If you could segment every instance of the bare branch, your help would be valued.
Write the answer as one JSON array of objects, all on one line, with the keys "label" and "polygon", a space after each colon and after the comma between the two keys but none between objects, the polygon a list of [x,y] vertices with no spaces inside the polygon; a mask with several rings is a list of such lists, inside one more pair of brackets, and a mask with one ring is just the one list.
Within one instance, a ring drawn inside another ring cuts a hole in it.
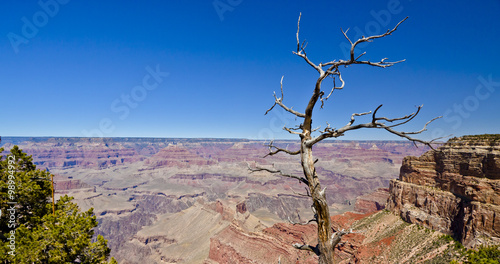
[{"label": "bare branch", "polygon": [[299,43],[300,43],[299,37],[300,23],[301,16],[301,12],[300,11],[297,25],[296,39],[297,43],[297,51],[296,51],[297,53],[300,52],[301,48]]},{"label": "bare branch", "polygon": [[354,64],[364,64],[377,67],[386,68],[394,65],[395,64],[400,63],[405,61],[405,59],[397,61],[392,62],[388,62],[384,61],[388,58],[385,58],[378,62],[362,61],[360,61],[356,60],[351,63]]},{"label": "bare branch", "polygon": [[[334,88],[338,90],[340,90],[344,88],[345,84],[344,79],[343,81],[342,76],[339,71],[338,77],[342,84],[340,87],[336,87],[335,84],[335,82],[334,83]],[[335,81],[335,78],[334,80]]]},{"label": "bare branch", "polygon": [[410,136],[407,135],[413,134],[417,134],[422,133],[422,132],[427,130],[426,127],[429,123],[437,119],[441,118],[441,116],[433,119],[429,121],[425,124],[424,128],[419,131],[411,132],[405,132],[393,130],[391,127],[384,125],[386,124],[376,123],[379,127],[384,129],[389,132],[396,135],[407,139],[414,142],[418,142],[428,146],[432,149],[434,150],[433,146],[431,144],[435,140],[427,141],[426,141],[410,137]]},{"label": "bare branch", "polygon": [[[396,31],[400,24],[404,22],[408,17],[407,17],[402,20],[391,30],[387,30],[384,34],[371,36],[369,37],[363,37],[363,36],[354,43],[351,45],[350,56],[350,62],[355,63],[353,62],[364,64],[368,64],[374,66],[382,67],[384,68],[392,65],[402,61],[394,62],[385,62],[386,58],[382,59],[379,63],[371,63],[367,61],[356,62],[357,59],[354,58],[354,51],[357,45],[364,42],[371,42],[375,39],[384,37],[390,35],[395,31]],[[363,53],[358,57],[358,58],[365,54]]]},{"label": "bare branch", "polygon": [[319,130],[320,128],[320,126],[316,128],[311,130],[311,133]]},{"label": "bare branch", "polygon": [[324,187],[319,193],[320,196],[325,197],[325,192],[327,187]]},{"label": "bare branch", "polygon": [[288,128],[286,129],[298,131],[303,129],[302,125],[297,125],[293,128]]},{"label": "bare branch", "polygon": [[351,115],[351,117],[350,121],[347,125],[347,126],[351,126],[355,121],[355,117],[354,119],[355,116],[360,116],[367,115],[372,113],[372,111],[368,111],[370,112],[359,113],[355,113]]},{"label": "bare branch", "polygon": [[276,105],[276,100],[272,107],[269,108],[265,113],[265,115],[267,115],[269,111],[270,112]]},{"label": "bare branch", "polygon": [[378,111],[383,105],[382,104],[378,106],[374,111],[372,115],[372,123],[375,123],[376,119],[377,120],[375,116]]},{"label": "bare branch", "polygon": [[339,243],[342,237],[343,236],[350,233],[343,230],[339,231],[338,231],[333,234],[330,240],[331,245],[334,247]]},{"label": "bare branch", "polygon": [[448,138],[454,135],[452,134],[450,134],[448,135],[436,138],[431,140],[430,143],[437,144],[446,144],[446,142],[434,142],[441,139]]},{"label": "bare branch", "polygon": [[361,57],[367,53],[365,52],[364,52],[358,56],[355,60],[357,60]]},{"label": "bare branch", "polygon": [[325,98],[323,98],[321,94],[320,98],[321,104],[320,108],[323,109],[324,104],[324,100],[325,102],[333,92],[335,89],[335,85],[330,92],[330,94]]},{"label": "bare branch", "polygon": [[293,130],[298,130],[294,128],[288,128],[285,126],[282,128],[291,134],[294,134],[299,135],[303,133],[292,131]]},{"label": "bare branch", "polygon": [[310,245],[304,244],[301,245],[301,244],[296,243],[292,245],[292,246],[297,249],[310,251],[314,253],[319,256],[320,254],[319,249],[316,247]]},{"label": "bare branch", "polygon": [[[432,141],[425,141],[408,136],[411,135],[419,134],[427,130],[427,125],[437,119],[442,117],[437,117],[427,122],[421,130],[417,131],[407,132],[394,130],[393,127],[401,125],[406,123],[414,118],[420,112],[421,106],[419,106],[416,112],[402,117],[394,118],[380,117],[376,117],[376,114],[383,105],[379,105],[373,112],[371,122],[362,124],[354,125],[355,120],[355,116],[369,115],[372,111],[358,114],[358,113],[353,114],[349,123],[343,127],[338,129],[333,129],[328,126],[325,130],[321,131],[322,134],[314,138],[310,139],[307,143],[308,146],[311,146],[322,140],[326,138],[334,138],[338,137],[343,136],[345,132],[358,129],[365,128],[380,128],[385,130],[400,137],[405,138],[409,140],[414,142],[418,142],[428,146],[434,149],[431,145]],[[378,122],[382,120],[391,123],[397,121],[403,121],[396,124],[388,125],[386,123]]]},{"label": "bare branch", "polygon": [[282,85],[283,81],[284,75],[282,75],[280,82],[281,96],[281,101],[284,100],[283,85],[283,83]]},{"label": "bare branch", "polygon": [[297,31],[296,35],[297,45],[297,51],[293,53],[303,58],[305,61],[319,72],[321,73],[323,71],[320,67],[316,65],[311,61],[307,58],[307,56],[305,52],[305,48],[307,45],[307,43],[305,43],[305,39],[300,45],[299,35],[300,25],[301,14],[300,12],[297,26]]},{"label": "bare branch", "polygon": [[345,31],[342,30],[342,27],[341,30],[346,39],[348,40],[351,45],[353,45],[353,43],[349,38],[347,35],[347,33],[349,30],[349,28]]},{"label": "bare branch", "polygon": [[295,192],[293,189],[291,189],[294,194],[301,196],[308,197],[312,197],[309,192],[308,188],[306,186],[305,191],[306,189],[306,194],[303,194]]},{"label": "bare branch", "polygon": [[290,107],[290,108],[283,104],[283,99],[284,95],[283,90],[283,77],[284,77],[283,75],[280,82],[281,92],[281,97],[279,98],[277,97],[275,91],[273,95],[275,99],[275,101],[272,107],[271,107],[265,112],[265,116],[266,115],[277,105],[281,106],[284,110],[297,116],[297,117],[301,117],[304,118],[305,116],[305,114],[298,112],[292,109],[292,107]]},{"label": "bare branch", "polygon": [[309,183],[307,179],[295,175],[284,173],[282,170],[270,169],[262,167],[251,168],[249,164],[247,163],[248,168],[251,172],[266,171],[270,173],[276,173],[280,175],[285,177],[292,178],[296,179],[303,183],[307,185],[309,185]]},{"label": "bare branch", "polygon": [[[264,156],[264,158],[268,156],[272,156],[280,152],[284,152],[290,155],[296,155],[300,154],[300,150],[294,151],[290,151],[287,149],[280,148],[273,144],[274,141],[273,140],[267,145],[269,149],[269,153]],[[275,150],[272,149],[274,148]]]},{"label": "bare branch", "polygon": [[[347,35],[348,30],[344,31],[341,29],[344,36],[349,42],[351,44],[350,55],[350,60],[345,60],[333,61],[320,65],[323,66],[331,66],[329,70],[331,70],[336,67],[343,65],[345,66],[353,64],[364,64],[372,66],[384,68],[392,66],[395,64],[405,61],[405,60],[396,61],[392,62],[388,62],[386,58],[381,59],[379,62],[363,61],[358,60],[367,53],[365,52],[362,53],[355,58],[354,53],[357,46],[361,43],[367,42],[371,42],[375,39],[384,37],[390,35],[395,31],[396,31],[400,24],[405,21],[408,17],[402,20],[392,29],[386,30],[388,31],[383,34],[366,37],[363,36],[354,43],[351,41]],[[331,73],[327,71],[330,75]]]},{"label": "bare branch", "polygon": [[312,222],[317,222],[317,215],[315,215],[313,219],[308,220],[308,221],[303,223],[293,222],[290,218],[289,216],[288,218],[289,222],[294,225],[307,225],[311,223]]},{"label": "bare branch", "polygon": [[[288,220],[291,224],[296,225],[307,225],[311,223],[311,222],[315,222],[318,223],[318,215],[315,210],[314,207],[314,205],[311,205],[312,210],[314,213],[314,214],[313,218],[305,222],[299,222],[295,222],[289,217],[288,216]],[[299,221],[301,220],[300,214],[297,211],[297,215],[299,219]],[[312,197],[311,194],[310,196],[308,191],[307,191],[308,195],[306,196]],[[307,190],[307,188],[305,189]]]},{"label": "bare branch", "polygon": [[[417,116],[423,106],[424,105],[421,105],[417,107],[417,111],[409,115],[402,117],[390,119],[385,117],[376,118],[375,116],[376,112],[374,112],[373,116],[373,120],[384,120],[388,122],[392,122],[397,121],[404,120],[406,121],[396,124],[392,125],[389,127],[394,127],[405,124],[406,123],[410,121],[416,116]],[[381,104],[377,109],[377,110],[383,106]]]},{"label": "bare branch", "polygon": [[323,131],[319,131],[322,133],[326,133],[325,132],[331,129],[331,127],[329,123],[327,122],[326,121],[327,126],[326,127]]},{"label": "bare branch", "polygon": [[[403,132],[401,133],[408,134],[418,134],[423,132],[427,130],[427,128],[426,130],[427,125],[436,120],[440,118],[442,118],[442,116],[438,116],[440,117],[436,117],[428,121],[421,130],[413,132]],[[438,139],[435,139],[432,141],[440,139],[439,137]],[[442,136],[441,138],[443,138]]]},{"label": "bare branch", "polygon": [[336,86],[335,77],[331,77],[333,78],[333,86],[329,94],[324,98],[323,99],[323,94],[321,94],[320,99],[321,103],[321,107],[320,108],[322,109],[324,105],[324,102],[329,99],[329,98],[332,94],[334,90],[340,90],[344,88],[345,82],[344,82],[340,73],[337,68],[337,71],[335,72],[331,72],[330,70],[326,70],[329,75],[337,75],[342,84],[342,85],[338,87]]},{"label": "bare branch", "polygon": [[352,229],[348,230],[347,231],[343,229],[343,230],[335,232],[332,236],[330,240],[332,247],[335,247],[341,240],[342,236],[353,233],[361,233],[365,231],[353,231]]}]

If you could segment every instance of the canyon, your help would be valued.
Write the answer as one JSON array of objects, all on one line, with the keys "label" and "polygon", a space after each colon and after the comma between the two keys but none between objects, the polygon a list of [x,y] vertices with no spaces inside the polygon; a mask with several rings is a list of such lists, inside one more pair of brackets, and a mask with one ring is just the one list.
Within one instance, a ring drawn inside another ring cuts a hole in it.
[{"label": "canyon", "polygon": [[[315,225],[294,225],[289,222],[304,222],[312,217],[311,204],[303,186],[296,180],[262,172],[249,173],[248,166],[261,166],[281,169],[290,174],[301,175],[300,159],[296,156],[278,155],[264,158],[268,150],[265,141],[238,139],[99,138],[14,138],[2,137],[2,147],[8,149],[16,144],[33,158],[37,168],[49,170],[55,177],[56,196],[71,195],[83,211],[93,207],[99,223],[96,233],[104,235],[115,258],[121,263],[317,263],[315,254],[290,247],[294,243],[314,243],[316,238]],[[338,263],[414,263],[439,259],[448,261],[457,256],[452,243],[442,237],[448,233],[469,247],[498,239],[500,224],[497,216],[498,208],[499,151],[498,141],[474,140],[470,138],[447,144],[435,151],[403,141],[324,141],[315,146],[314,151],[322,184],[327,187],[327,195],[334,229],[352,229],[357,231],[346,236],[336,248]],[[298,149],[298,141],[281,140],[274,143],[283,148]],[[400,262],[401,253],[406,256],[404,262]]]},{"label": "canyon", "polygon": [[[306,253],[295,250],[289,246],[298,239],[309,240],[314,238],[314,232],[308,234],[299,228],[314,229],[286,224],[289,219],[297,222],[309,219],[313,214],[303,186],[298,181],[263,172],[249,173],[248,166],[258,165],[278,168],[297,175],[301,173],[300,161],[297,156],[280,155],[264,158],[268,150],[264,141],[240,139],[178,139],[156,138],[42,138],[2,137],[1,145],[7,150],[15,144],[32,156],[38,169],[49,170],[55,177],[56,198],[66,194],[73,196],[83,211],[93,207],[99,223],[96,233],[106,237],[113,256],[121,263],[217,263],[224,263],[223,256],[244,254],[233,248],[238,236],[265,243],[255,242],[255,247],[268,248],[268,254],[255,250],[247,250],[247,258],[264,260],[269,256],[280,256],[275,252],[281,252],[282,263],[291,263],[292,259],[315,259]],[[399,141],[326,141],[317,145],[314,150],[318,159],[317,166],[323,184],[328,190],[328,200],[333,215],[353,210],[358,197],[388,186],[390,180],[397,177],[401,161],[405,156],[422,154],[427,148],[416,148],[411,142]],[[362,203],[358,202],[357,209],[366,212],[382,208],[368,199]],[[298,141],[282,140],[274,143],[284,148],[298,149]],[[282,235],[291,232],[297,234],[286,240]],[[217,248],[225,250],[223,254],[215,254]],[[284,226],[298,229],[290,232]],[[248,239],[241,242],[249,246]]]}]

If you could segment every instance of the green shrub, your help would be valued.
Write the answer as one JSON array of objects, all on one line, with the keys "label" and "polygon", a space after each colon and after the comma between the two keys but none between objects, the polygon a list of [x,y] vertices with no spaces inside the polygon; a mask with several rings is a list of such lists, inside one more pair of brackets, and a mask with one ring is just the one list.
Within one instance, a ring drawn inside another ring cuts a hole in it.
[{"label": "green shrub", "polygon": [[476,250],[468,250],[466,254],[467,256],[467,261],[464,263],[477,264],[499,264],[500,262],[500,251],[498,247],[498,245],[493,245],[489,246],[481,246]]}]

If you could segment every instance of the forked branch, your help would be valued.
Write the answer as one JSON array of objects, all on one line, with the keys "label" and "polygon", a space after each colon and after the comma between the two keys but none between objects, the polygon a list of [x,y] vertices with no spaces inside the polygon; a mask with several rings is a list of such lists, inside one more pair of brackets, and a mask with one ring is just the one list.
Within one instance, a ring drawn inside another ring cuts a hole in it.
[{"label": "forked branch", "polygon": [[321,92],[320,95],[321,107],[319,108],[323,108],[324,104],[324,103],[332,94],[334,90],[340,90],[344,88],[345,82],[344,82],[340,73],[340,72],[336,73],[331,73],[331,75],[337,75],[339,79],[341,82],[341,86],[337,87],[336,84],[336,78],[331,76],[333,80],[333,86],[328,95],[324,98],[323,99],[324,92]]},{"label": "forked branch", "polygon": [[266,115],[277,105],[281,106],[283,109],[297,116],[297,117],[301,117],[304,118],[305,116],[305,114],[299,112],[292,109],[292,107],[287,107],[287,106],[283,104],[283,96],[284,98],[283,89],[283,80],[284,76],[283,75],[280,82],[281,90],[281,97],[278,98],[274,92],[274,95],[275,101],[272,107],[271,107],[265,112],[265,116]]},{"label": "forked branch", "polygon": [[302,244],[296,243],[292,245],[292,246],[297,249],[310,251],[314,253],[319,256],[320,254],[320,252],[318,248],[317,247],[306,244]]},{"label": "forked branch", "polygon": [[281,170],[265,168],[263,167],[259,167],[251,168],[249,164],[247,163],[248,168],[252,174],[252,172],[265,171],[275,174],[275,173],[280,175],[280,176],[297,179],[298,181],[303,183],[307,185],[309,185],[309,184],[308,180],[303,177],[298,176],[286,173],[285,173]]},{"label": "forked branch", "polygon": [[300,41],[299,36],[300,26],[301,12],[299,15],[297,26],[296,38],[297,44],[297,48],[296,52],[292,52],[295,54],[303,58],[305,61],[319,72],[321,73],[323,70],[318,66],[308,59],[305,50],[307,44],[305,41],[305,39],[301,44]]},{"label": "forked branch", "polygon": [[367,53],[366,52],[362,53],[358,57],[354,58],[354,52],[357,45],[364,42],[371,42],[375,39],[384,37],[390,35],[395,31],[396,31],[400,24],[404,22],[404,21],[409,18],[407,17],[402,20],[392,29],[388,30],[383,34],[366,37],[363,36],[355,42],[353,43],[349,38],[347,35],[347,31],[342,31],[347,40],[351,43],[350,56],[350,62],[354,62],[358,64],[366,64],[379,67],[383,67],[384,68],[392,65],[402,61],[392,62],[385,62],[386,58],[382,59],[379,63],[371,63],[368,61],[357,61],[360,57]]},{"label": "forked branch", "polygon": [[285,148],[285,149],[278,147],[272,143],[275,141],[269,141],[271,142],[267,145],[269,150],[269,154],[268,152],[264,157],[264,158],[268,156],[272,156],[280,152],[282,152],[286,153],[290,155],[296,155],[300,154],[300,150],[295,151],[291,151]]},{"label": "forked branch", "polygon": [[334,138],[343,136],[346,131],[355,130],[363,128],[375,128],[384,129],[389,132],[396,135],[407,139],[413,142],[418,142],[433,148],[431,144],[434,140],[430,141],[426,141],[411,137],[411,135],[419,134],[427,130],[427,126],[432,122],[442,117],[437,117],[427,122],[421,130],[409,132],[395,130],[394,127],[402,125],[408,122],[417,116],[423,106],[418,106],[417,112],[401,117],[396,118],[378,117],[376,115],[382,105],[380,105],[373,111],[372,118],[371,122],[354,125],[356,116],[361,116],[371,114],[372,111],[363,113],[356,113],[352,114],[351,118],[347,125],[338,129],[329,127],[331,126],[329,125],[321,132],[322,134],[308,141],[307,144],[311,146],[326,138]]},{"label": "forked branch", "polygon": [[317,222],[317,215],[315,215],[314,218],[311,219],[303,223],[293,222],[290,218],[289,216],[288,218],[289,222],[294,225],[307,225],[311,223],[312,222]]},{"label": "forked branch", "polygon": [[297,132],[298,130],[302,130],[302,128],[301,127],[295,128],[289,128],[285,126],[284,125],[283,129],[291,134],[293,134],[300,135],[301,133],[302,132]]}]

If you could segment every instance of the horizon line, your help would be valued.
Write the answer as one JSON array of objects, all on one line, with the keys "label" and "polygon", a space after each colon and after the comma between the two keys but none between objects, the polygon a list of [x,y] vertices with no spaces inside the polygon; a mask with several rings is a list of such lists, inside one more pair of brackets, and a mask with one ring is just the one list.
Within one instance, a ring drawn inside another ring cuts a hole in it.
[{"label": "horizon line", "polygon": [[[78,139],[192,139],[215,140],[222,140],[220,139],[229,140],[237,140],[260,141],[300,141],[300,139],[256,139],[252,138],[224,137],[145,137],[131,136],[127,137],[123,136],[109,137],[94,137],[72,136],[0,136],[0,141],[2,137],[3,138],[48,138],[46,139],[53,138],[60,138],[71,139],[69,138]],[[329,138],[325,141],[405,141],[412,142],[404,139],[343,139]]]}]

